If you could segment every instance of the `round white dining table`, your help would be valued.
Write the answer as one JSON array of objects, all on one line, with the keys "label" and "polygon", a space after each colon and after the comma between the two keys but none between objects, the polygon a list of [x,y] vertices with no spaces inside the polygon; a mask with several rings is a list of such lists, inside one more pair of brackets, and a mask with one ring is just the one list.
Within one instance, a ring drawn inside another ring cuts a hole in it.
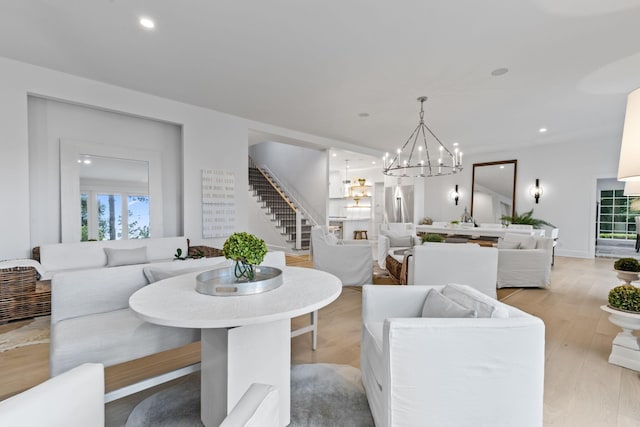
[{"label": "round white dining table", "polygon": [[200,294],[195,289],[197,272],[166,279],[149,285],[139,290],[130,297],[129,304],[132,310],[145,321],[159,325],[188,328],[200,328],[202,332],[201,369],[201,417],[205,426],[218,426],[253,382],[273,385],[278,388],[280,397],[280,418],[282,427],[290,423],[290,382],[291,332],[290,319],[319,309],[333,302],[341,294],[342,284],[337,277],[325,272],[307,268],[283,267],[283,284],[276,289],[259,294],[239,296],[215,296]]}]

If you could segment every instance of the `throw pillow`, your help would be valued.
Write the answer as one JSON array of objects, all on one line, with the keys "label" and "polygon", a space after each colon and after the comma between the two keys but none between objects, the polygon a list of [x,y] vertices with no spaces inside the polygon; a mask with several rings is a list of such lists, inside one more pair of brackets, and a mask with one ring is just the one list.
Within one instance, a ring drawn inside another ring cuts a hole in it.
[{"label": "throw pillow", "polygon": [[506,233],[503,240],[510,242],[516,242],[520,243],[520,249],[535,249],[537,240],[534,236]]},{"label": "throw pillow", "polygon": [[385,235],[387,236],[390,242],[390,247],[410,247],[414,246],[414,240],[412,235],[406,235],[408,234],[403,235],[394,233],[387,232]]},{"label": "throw pillow", "polygon": [[520,249],[520,242],[510,241],[506,241],[502,239],[499,239],[497,246],[498,249]]},{"label": "throw pillow", "polygon": [[474,318],[478,316],[475,310],[466,308],[445,296],[433,288],[427,294],[423,307],[422,314],[422,318]]},{"label": "throw pillow", "polygon": [[176,270],[169,270],[159,269],[151,267],[146,267],[142,270],[149,284],[162,280],[198,271],[206,271],[212,268],[209,266],[200,266],[202,267],[191,268]]},{"label": "throw pillow", "polygon": [[145,264],[149,262],[147,256],[147,249],[146,246],[133,249],[123,249],[103,248],[107,257],[107,267],[111,267],[138,264]]},{"label": "throw pillow", "polygon": [[466,291],[464,287],[454,284],[450,284],[443,287],[442,294],[459,304],[467,308],[475,310],[478,318],[509,318],[508,312],[505,308],[494,304],[495,300],[483,295],[472,295]]}]

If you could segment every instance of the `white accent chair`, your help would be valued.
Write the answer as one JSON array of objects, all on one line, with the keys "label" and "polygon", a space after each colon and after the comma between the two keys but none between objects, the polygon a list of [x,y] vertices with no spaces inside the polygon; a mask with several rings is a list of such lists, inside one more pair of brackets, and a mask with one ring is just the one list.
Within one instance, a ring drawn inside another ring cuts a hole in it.
[{"label": "white accent chair", "polygon": [[368,240],[339,240],[324,227],[318,226],[313,226],[311,232],[311,249],[313,264],[313,268],[327,272],[336,276],[341,280],[343,285],[361,285],[367,283],[371,283],[373,275],[373,260],[371,247]]},{"label": "white accent chair", "polygon": [[540,319],[488,297],[470,287],[465,287],[467,295],[508,312],[508,318],[421,318],[425,296],[432,287],[424,286],[407,287],[370,285],[363,286],[361,360],[360,360],[363,382],[376,427],[407,426],[451,426],[542,427],[544,375],[544,324]]},{"label": "white accent chair", "polygon": [[391,251],[405,249],[409,249],[415,245],[420,244],[420,241],[416,235],[415,225],[412,223],[385,223],[380,224],[378,236],[377,261],[380,268],[386,269],[386,257],[391,254]]},{"label": "white accent chair", "polygon": [[77,427],[104,427],[105,420],[104,411],[104,369],[102,364],[89,363],[81,365],[46,381],[30,389],[10,398],[0,402],[0,425],[7,426],[34,427],[54,426]]},{"label": "white accent chair", "polygon": [[496,284],[498,268],[498,250],[494,248],[484,247],[474,244],[425,243],[414,248],[413,254],[408,261],[408,277],[407,284],[412,285],[425,285],[429,286],[444,285],[451,283],[460,283],[471,286],[486,295],[496,299]]},{"label": "white accent chair", "polygon": [[530,238],[534,242],[532,247],[512,249],[504,248],[500,248],[500,242],[498,245],[498,267],[497,288],[512,287],[537,287],[544,288],[550,285],[553,250],[554,239],[548,237],[528,236],[506,233],[503,241],[522,241]]}]

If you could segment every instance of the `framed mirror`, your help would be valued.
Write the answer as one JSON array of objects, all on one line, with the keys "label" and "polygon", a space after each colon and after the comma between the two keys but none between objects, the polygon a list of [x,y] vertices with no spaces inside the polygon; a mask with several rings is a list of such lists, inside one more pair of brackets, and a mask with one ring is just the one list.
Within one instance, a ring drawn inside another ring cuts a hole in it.
[{"label": "framed mirror", "polygon": [[517,160],[507,160],[494,162],[476,163],[473,166],[472,183],[471,214],[476,224],[487,223],[500,223],[503,215],[515,216],[515,199]]},{"label": "framed mirror", "polygon": [[84,240],[112,240],[153,237],[162,235],[163,227],[161,159],[159,153],[155,152],[70,140],[60,140],[60,147],[61,242],[78,242]]}]

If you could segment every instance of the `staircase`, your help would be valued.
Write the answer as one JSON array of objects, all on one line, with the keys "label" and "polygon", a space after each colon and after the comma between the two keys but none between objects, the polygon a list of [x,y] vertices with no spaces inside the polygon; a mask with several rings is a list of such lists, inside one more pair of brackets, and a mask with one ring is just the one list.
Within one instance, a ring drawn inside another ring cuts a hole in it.
[{"label": "staircase", "polygon": [[[311,226],[303,216],[299,209],[290,199],[287,195],[285,190],[276,183],[276,179],[263,169],[257,166],[251,157],[249,157],[249,167],[248,171],[249,181],[249,190],[258,200],[265,212],[270,218],[274,225],[285,238],[287,242],[292,244],[294,249],[302,250],[309,249],[310,242]],[[298,240],[298,229],[301,236]]]}]

